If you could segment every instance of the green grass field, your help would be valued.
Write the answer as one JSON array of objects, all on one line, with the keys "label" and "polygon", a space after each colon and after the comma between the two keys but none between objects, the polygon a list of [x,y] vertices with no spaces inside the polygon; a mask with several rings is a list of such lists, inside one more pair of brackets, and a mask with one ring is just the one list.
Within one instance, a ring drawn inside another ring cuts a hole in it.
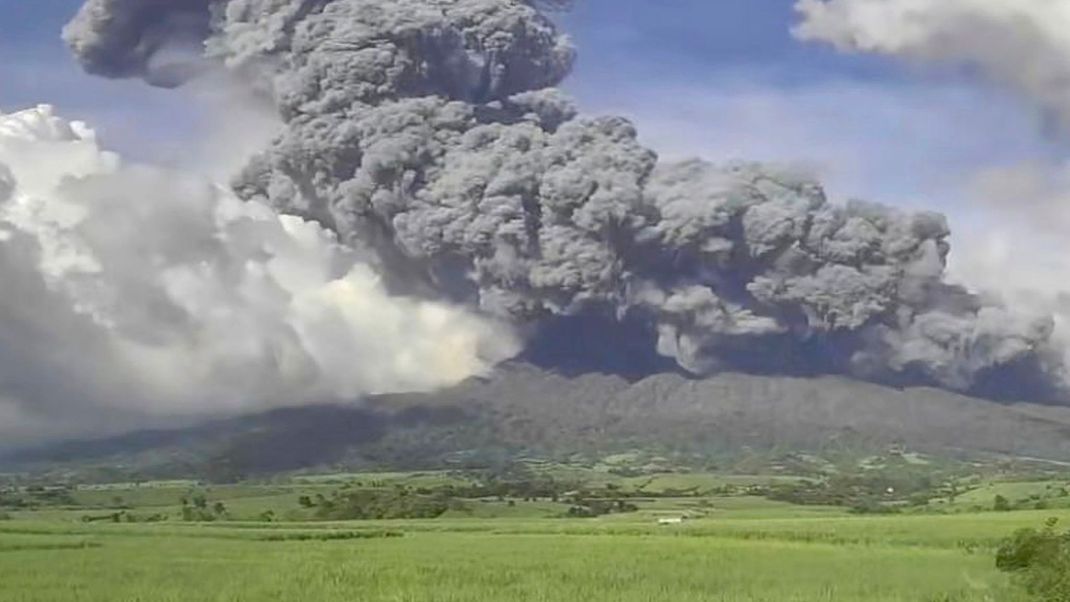
[{"label": "green grass field", "polygon": [[328,523],[84,524],[55,521],[10,521],[0,524],[0,601],[186,601],[337,600],[388,601],[783,601],[1015,601],[1006,578],[994,569],[991,549],[1000,538],[1023,526],[1036,526],[1052,513],[1032,512],[961,514],[944,516],[740,518],[727,509],[724,516],[661,527],[644,514],[587,520],[542,519],[514,517]]},{"label": "green grass field", "polygon": [[948,549],[886,546],[854,546],[655,535],[509,535],[444,531],[386,539],[272,542],[202,537],[101,536],[100,543],[58,535],[19,536],[22,547],[0,547],[0,599],[15,601],[74,600],[108,601],[133,600],[354,600],[377,601],[412,600],[650,601],[853,600],[880,601],[923,600],[1004,600],[1001,577],[994,573],[989,559]]},{"label": "green grass field", "polygon": [[[202,486],[192,482],[80,487],[72,493],[76,506],[11,512],[12,520],[0,521],[0,602],[292,601],[460,601],[705,602],[712,601],[1017,602],[1024,599],[994,564],[994,547],[1018,528],[1039,526],[1051,516],[1070,524],[1070,509],[969,512],[968,505],[986,505],[997,491],[1017,499],[1037,495],[1058,496],[1052,483],[988,483],[959,498],[953,508],[879,516],[856,516],[843,508],[795,505],[747,495],[642,496],[644,492],[711,489],[729,481],[743,486],[769,477],[717,477],[709,475],[667,475],[619,480],[638,491],[637,511],[585,519],[561,518],[562,504],[545,500],[475,499],[432,520],[404,520],[311,522],[312,512],[297,505],[298,495],[324,494],[347,483],[382,488],[458,482],[459,477],[442,473],[394,473],[298,477],[284,483]],[[197,495],[227,504],[227,518],[210,522],[183,522],[173,518],[181,511],[181,499]],[[166,522],[133,524],[83,521],[117,506],[118,499],[131,513],[168,515]],[[658,525],[659,518],[692,516],[682,524]],[[253,520],[267,510],[275,514],[274,523]]]}]

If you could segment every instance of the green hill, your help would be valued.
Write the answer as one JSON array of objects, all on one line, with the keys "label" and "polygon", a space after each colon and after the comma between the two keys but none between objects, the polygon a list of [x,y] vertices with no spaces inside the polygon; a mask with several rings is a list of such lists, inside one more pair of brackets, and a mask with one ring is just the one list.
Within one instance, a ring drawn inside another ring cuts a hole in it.
[{"label": "green hill", "polygon": [[673,462],[734,458],[756,453],[777,454],[812,452],[826,458],[836,454],[863,455],[897,446],[935,455],[1029,458],[1054,464],[1070,461],[1070,408],[999,403],[932,389],[895,389],[836,377],[796,378],[725,374],[699,380],[668,372],[634,381],[606,374],[563,376],[518,363],[504,366],[487,379],[475,379],[439,393],[377,397],[355,406],[315,406],[247,416],[177,430],[144,432],[102,440],[71,442],[8,454],[3,461],[4,470],[94,470],[98,476],[161,478],[199,477],[222,480],[310,468],[357,469],[418,469],[483,466],[508,463],[518,458],[570,459],[580,457],[595,459],[638,450],[673,458]]}]

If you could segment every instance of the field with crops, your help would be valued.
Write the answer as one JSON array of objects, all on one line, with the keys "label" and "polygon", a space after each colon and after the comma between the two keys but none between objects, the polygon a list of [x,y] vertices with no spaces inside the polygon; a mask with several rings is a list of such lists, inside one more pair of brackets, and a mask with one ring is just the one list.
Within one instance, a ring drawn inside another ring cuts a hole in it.
[{"label": "field with crops", "polygon": [[[1054,517],[1070,524],[1070,510],[969,511],[968,507],[868,516],[837,507],[789,504],[754,495],[716,495],[726,483],[746,487],[763,478],[664,475],[631,484],[651,496],[633,495],[634,510],[581,519],[567,517],[562,500],[489,498],[471,499],[431,520],[317,520],[313,507],[297,503],[340,487],[420,490],[427,486],[464,486],[465,477],[440,473],[391,473],[292,478],[285,482],[200,487],[194,482],[148,483],[77,487],[60,506],[8,512],[0,523],[0,600],[13,602],[76,601],[262,601],[266,600],[455,601],[831,601],[1013,601],[1026,599],[993,562],[996,546],[1019,528],[1037,526]],[[986,484],[965,499],[978,502],[992,491],[1028,496],[1051,489],[1051,484]],[[219,510],[215,520],[181,521],[183,509],[195,505]],[[671,495],[680,488],[693,488],[690,495]]]},{"label": "field with crops", "polygon": [[0,535],[0,599],[13,601],[230,600],[395,600],[668,601],[834,600],[885,601],[1015,599],[1004,576],[994,569],[991,550],[995,537],[1042,518],[1024,513],[1013,516],[979,516],[884,518],[709,519],[664,527],[634,520],[565,524],[559,520],[472,519],[423,523],[309,525],[305,524],[180,526],[75,525],[18,521],[5,524]]}]

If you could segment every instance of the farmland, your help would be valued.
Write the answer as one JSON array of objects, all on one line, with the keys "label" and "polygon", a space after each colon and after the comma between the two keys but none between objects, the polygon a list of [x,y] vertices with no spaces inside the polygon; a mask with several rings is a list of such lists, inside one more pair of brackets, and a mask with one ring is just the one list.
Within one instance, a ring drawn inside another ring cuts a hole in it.
[{"label": "farmland", "polygon": [[[1070,524],[1070,508],[1028,509],[1036,495],[1058,507],[1064,482],[980,482],[951,502],[936,498],[931,505],[885,514],[865,514],[840,506],[792,504],[757,494],[765,488],[803,481],[783,477],[669,473],[635,477],[605,476],[584,495],[618,495],[603,514],[577,514],[573,508],[596,508],[578,492],[562,492],[551,497],[503,494],[450,500],[433,519],[325,520],[323,508],[347,508],[340,500],[393,501],[431,491],[475,492],[476,476],[442,472],[417,473],[355,473],[293,476],[272,482],[208,485],[187,481],[79,485],[53,495],[48,488],[33,489],[39,502],[5,510],[0,526],[0,600],[16,602],[159,600],[257,601],[261,600],[464,601],[492,600],[689,601],[1011,601],[1025,599],[992,561],[997,544],[1019,528],[1036,526],[1053,517]],[[1011,496],[1016,511],[977,510],[997,491]],[[681,524],[658,524],[665,517],[685,518]]]}]

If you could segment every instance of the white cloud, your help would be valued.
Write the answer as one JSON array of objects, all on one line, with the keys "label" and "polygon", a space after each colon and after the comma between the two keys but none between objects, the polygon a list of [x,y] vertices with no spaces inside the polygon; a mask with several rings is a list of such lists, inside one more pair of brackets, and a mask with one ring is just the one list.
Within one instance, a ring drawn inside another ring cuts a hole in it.
[{"label": "white cloud", "polygon": [[388,294],[375,271],[318,226],[238,199],[228,191],[198,177],[148,167],[123,165],[117,156],[101,151],[90,129],[55,118],[46,106],[0,118],[0,280],[5,286],[0,311],[0,437],[30,431],[64,433],[110,421],[125,424],[157,421],[163,417],[217,415],[302,403],[354,399],[364,394],[435,389],[480,373],[518,349],[511,334],[496,324],[449,305]]},{"label": "white cloud", "polygon": [[964,195],[971,199],[976,215],[968,236],[961,237],[954,256],[954,273],[972,286],[998,293],[1017,306],[1031,307],[1061,315],[1064,322],[1070,319],[1070,309],[1065,301],[1070,298],[1070,246],[1065,238],[1070,226],[1070,165],[1040,162],[1024,162],[981,169],[966,183]]},{"label": "white cloud", "polygon": [[797,0],[796,7],[804,19],[794,31],[801,40],[829,42],[842,51],[877,53],[925,63],[967,67],[978,70],[992,81],[1009,87],[1027,97],[1046,113],[1054,114],[1063,126],[1070,126],[1070,38],[1065,34],[1070,28],[1070,2],[1059,0]]}]

